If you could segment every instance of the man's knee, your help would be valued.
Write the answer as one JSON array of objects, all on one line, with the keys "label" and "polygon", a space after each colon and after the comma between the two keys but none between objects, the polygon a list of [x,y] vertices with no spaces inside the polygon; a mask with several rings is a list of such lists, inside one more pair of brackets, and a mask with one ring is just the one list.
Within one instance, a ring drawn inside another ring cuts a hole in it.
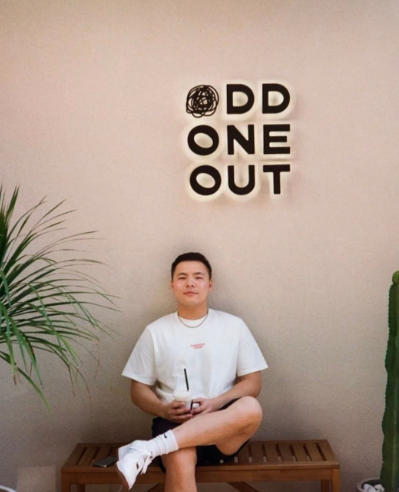
[{"label": "man's knee", "polygon": [[192,447],[190,448],[184,448],[166,455],[162,455],[162,460],[164,464],[167,471],[173,470],[174,473],[186,473],[194,469],[197,461],[196,447]]},{"label": "man's knee", "polygon": [[261,406],[255,397],[247,396],[241,398],[236,402],[230,408],[236,412],[237,419],[241,422],[243,426],[253,426],[258,427],[261,423],[263,414]]}]

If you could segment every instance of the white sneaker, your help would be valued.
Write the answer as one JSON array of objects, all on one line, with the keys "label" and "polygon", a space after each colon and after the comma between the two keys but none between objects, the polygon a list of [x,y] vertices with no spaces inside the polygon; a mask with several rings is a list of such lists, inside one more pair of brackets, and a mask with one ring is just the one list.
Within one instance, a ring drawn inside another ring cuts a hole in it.
[{"label": "white sneaker", "polygon": [[124,486],[129,491],[133,486],[139,473],[145,473],[149,464],[152,462],[153,458],[152,453],[145,448],[146,441],[141,441],[137,440],[132,443],[118,449],[118,455],[117,470]]}]

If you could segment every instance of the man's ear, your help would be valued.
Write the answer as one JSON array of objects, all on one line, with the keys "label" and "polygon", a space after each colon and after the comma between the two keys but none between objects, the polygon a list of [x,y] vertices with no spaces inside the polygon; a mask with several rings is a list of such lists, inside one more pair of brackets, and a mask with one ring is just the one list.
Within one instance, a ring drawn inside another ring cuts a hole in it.
[{"label": "man's ear", "polygon": [[212,291],[213,287],[213,279],[210,279],[209,282],[209,291]]}]

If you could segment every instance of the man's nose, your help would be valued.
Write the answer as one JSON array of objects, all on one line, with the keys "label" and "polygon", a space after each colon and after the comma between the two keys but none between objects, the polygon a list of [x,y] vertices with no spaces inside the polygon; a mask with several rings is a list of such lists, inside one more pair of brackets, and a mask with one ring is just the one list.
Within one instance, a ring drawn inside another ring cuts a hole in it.
[{"label": "man's nose", "polygon": [[190,286],[194,285],[194,279],[189,277],[187,279],[187,285]]}]

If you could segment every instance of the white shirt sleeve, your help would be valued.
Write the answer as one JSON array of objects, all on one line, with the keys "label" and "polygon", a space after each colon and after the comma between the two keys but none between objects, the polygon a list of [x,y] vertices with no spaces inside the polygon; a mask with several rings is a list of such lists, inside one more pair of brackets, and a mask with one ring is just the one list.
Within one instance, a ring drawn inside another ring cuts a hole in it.
[{"label": "white shirt sleeve", "polygon": [[122,375],[147,385],[153,385],[157,379],[155,359],[154,345],[150,330],[146,328],[137,342],[134,348],[122,373]]},{"label": "white shirt sleeve", "polygon": [[258,345],[249,329],[243,321],[240,326],[239,345],[237,364],[237,377],[243,376],[255,372],[260,371],[268,367]]}]

